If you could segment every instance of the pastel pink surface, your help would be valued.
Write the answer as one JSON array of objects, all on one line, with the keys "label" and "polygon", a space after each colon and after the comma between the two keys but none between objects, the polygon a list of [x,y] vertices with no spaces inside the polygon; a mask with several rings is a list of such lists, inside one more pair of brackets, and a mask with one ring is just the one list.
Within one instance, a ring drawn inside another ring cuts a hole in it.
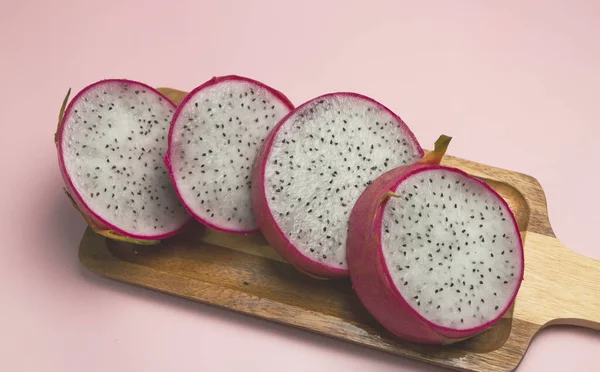
[{"label": "pastel pink surface", "polygon": [[[600,260],[596,236],[600,198],[595,197],[600,176],[596,159],[600,112],[597,90],[600,85],[600,3],[591,1],[515,1],[492,2],[328,1],[281,2],[269,1],[113,1],[92,2],[57,0],[52,2],[28,1],[0,3],[0,80],[3,84],[0,115],[3,168],[0,197],[0,231],[3,238],[0,265],[0,326],[2,330],[0,371],[236,371],[240,370],[285,371],[439,371],[431,366],[115,282],[90,274],[78,264],[77,247],[85,225],[63,194],[53,139],[60,104],[68,86],[76,91],[102,78],[128,78],[149,84],[189,90],[213,76],[238,74],[271,83],[297,103],[330,91],[356,91],[378,100],[404,119],[422,144],[432,143],[441,132],[454,137],[449,154],[536,176],[547,192],[551,220],[557,236],[567,247]],[[535,338],[520,368],[525,371],[591,371],[600,361],[600,334],[575,328],[547,328]],[[584,175],[586,182],[573,184]]]}]

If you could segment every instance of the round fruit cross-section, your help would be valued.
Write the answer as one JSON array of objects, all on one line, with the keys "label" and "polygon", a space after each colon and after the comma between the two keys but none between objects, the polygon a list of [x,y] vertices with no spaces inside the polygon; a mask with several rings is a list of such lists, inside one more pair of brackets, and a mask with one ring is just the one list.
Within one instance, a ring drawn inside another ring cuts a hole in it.
[{"label": "round fruit cross-section", "polygon": [[122,235],[142,239],[160,239],[175,234],[189,221],[189,217],[175,194],[162,159],[167,147],[167,132],[176,106],[157,91],[142,83],[125,80],[104,80],[87,87],[75,96],[66,109],[58,134],[58,150],[60,166],[67,190],[82,211],[101,228],[112,230]]},{"label": "round fruit cross-section", "polygon": [[386,170],[405,164],[411,164],[423,156],[422,150],[409,129],[398,116],[382,105],[369,98],[354,93],[335,93],[316,98],[299,107],[283,120],[272,133],[264,147],[254,173],[254,206],[261,231],[280,254],[302,271],[317,276],[347,276],[346,252],[345,246],[349,215],[354,203],[368,184]]},{"label": "round fruit cross-section", "polygon": [[513,215],[505,201],[486,184],[456,169],[446,167],[417,165],[398,169],[384,175],[382,183],[377,182],[361,196],[354,210],[351,226],[356,228],[348,242],[348,258],[350,262],[350,273],[357,292],[369,310],[393,332],[411,339],[426,338],[429,333],[437,334],[441,339],[467,337],[489,327],[502,316],[513,302],[523,277],[523,254],[521,238]]},{"label": "round fruit cross-section", "polygon": [[249,233],[257,230],[251,202],[251,174],[256,155],[265,138],[280,120],[293,109],[291,102],[281,93],[259,82],[238,76],[226,76],[212,79],[192,91],[179,106],[172,123],[169,139],[169,151],[166,159],[176,190],[190,213],[199,221],[212,228],[231,233]]}]

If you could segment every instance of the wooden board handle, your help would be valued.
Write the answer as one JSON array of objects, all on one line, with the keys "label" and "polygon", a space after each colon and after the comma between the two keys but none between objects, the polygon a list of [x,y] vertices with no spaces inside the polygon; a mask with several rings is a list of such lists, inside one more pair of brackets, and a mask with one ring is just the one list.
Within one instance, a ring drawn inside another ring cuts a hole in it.
[{"label": "wooden board handle", "polygon": [[546,326],[559,324],[574,325],[600,330],[600,261],[579,254],[567,248],[555,238],[535,233],[526,233],[525,254],[526,266],[525,275],[515,309],[523,319],[531,321],[542,326]]}]

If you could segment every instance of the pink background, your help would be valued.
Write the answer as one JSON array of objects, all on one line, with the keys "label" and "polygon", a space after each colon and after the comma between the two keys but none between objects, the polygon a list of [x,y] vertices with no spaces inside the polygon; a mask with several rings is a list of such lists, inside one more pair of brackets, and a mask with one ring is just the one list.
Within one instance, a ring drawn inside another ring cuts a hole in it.
[{"label": "pink background", "polygon": [[[0,8],[0,115],[3,168],[0,189],[2,252],[0,260],[0,371],[266,371],[438,371],[427,365],[108,280],[89,273],[78,264],[77,246],[85,225],[63,196],[52,139],[60,103],[68,87],[76,89],[106,77],[128,77],[153,85],[191,89],[214,75],[234,73],[256,78],[284,91],[296,105],[321,93],[340,90],[355,91],[372,96],[396,111],[410,126],[427,149],[441,132],[454,136],[450,154],[532,175],[539,179],[547,193],[552,223],[560,240],[570,248],[598,259],[599,166],[596,161],[600,131],[600,3],[596,1],[443,1],[432,3],[409,1],[197,1],[2,1]],[[600,333],[581,329],[552,328],[538,334],[521,366],[524,371],[591,371],[600,361]]]}]

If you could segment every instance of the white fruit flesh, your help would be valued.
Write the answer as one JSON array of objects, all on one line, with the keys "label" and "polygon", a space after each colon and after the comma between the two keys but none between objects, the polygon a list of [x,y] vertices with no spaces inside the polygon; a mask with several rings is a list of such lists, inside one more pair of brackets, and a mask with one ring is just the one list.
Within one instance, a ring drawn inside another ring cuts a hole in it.
[{"label": "white fruit flesh", "polygon": [[313,100],[295,111],[278,130],[268,157],[265,170],[265,189],[268,205],[277,224],[289,241],[307,258],[337,269],[347,269],[345,247],[349,216],[354,203],[369,183],[385,171],[398,166],[412,163],[420,158],[420,149],[406,128],[398,119],[380,105],[359,95],[335,94]]},{"label": "white fruit flesh", "polygon": [[440,169],[426,169],[411,175],[399,184],[395,193],[401,197],[388,199],[383,215],[381,230],[382,246],[386,264],[395,285],[405,300],[426,319],[437,325],[457,329],[468,329],[480,326],[496,318],[506,307],[512,299],[521,279],[522,260],[520,242],[512,216],[500,199],[488,189],[476,181],[459,172]]},{"label": "white fruit flesh", "polygon": [[202,220],[222,229],[233,231],[248,231],[256,229],[256,222],[252,212],[251,193],[251,171],[257,153],[264,139],[282,117],[290,111],[290,107],[268,89],[244,80],[228,79],[199,90],[182,106],[173,128],[170,154],[174,179],[179,193],[189,210]]},{"label": "white fruit flesh", "polygon": [[160,236],[181,228],[189,218],[175,194],[162,158],[167,146],[167,134],[174,106],[157,93],[143,85],[132,82],[116,81],[107,81],[96,85],[83,92],[71,105],[63,124],[62,153],[65,169],[75,189],[89,209],[105,221],[126,233],[138,236]]}]

